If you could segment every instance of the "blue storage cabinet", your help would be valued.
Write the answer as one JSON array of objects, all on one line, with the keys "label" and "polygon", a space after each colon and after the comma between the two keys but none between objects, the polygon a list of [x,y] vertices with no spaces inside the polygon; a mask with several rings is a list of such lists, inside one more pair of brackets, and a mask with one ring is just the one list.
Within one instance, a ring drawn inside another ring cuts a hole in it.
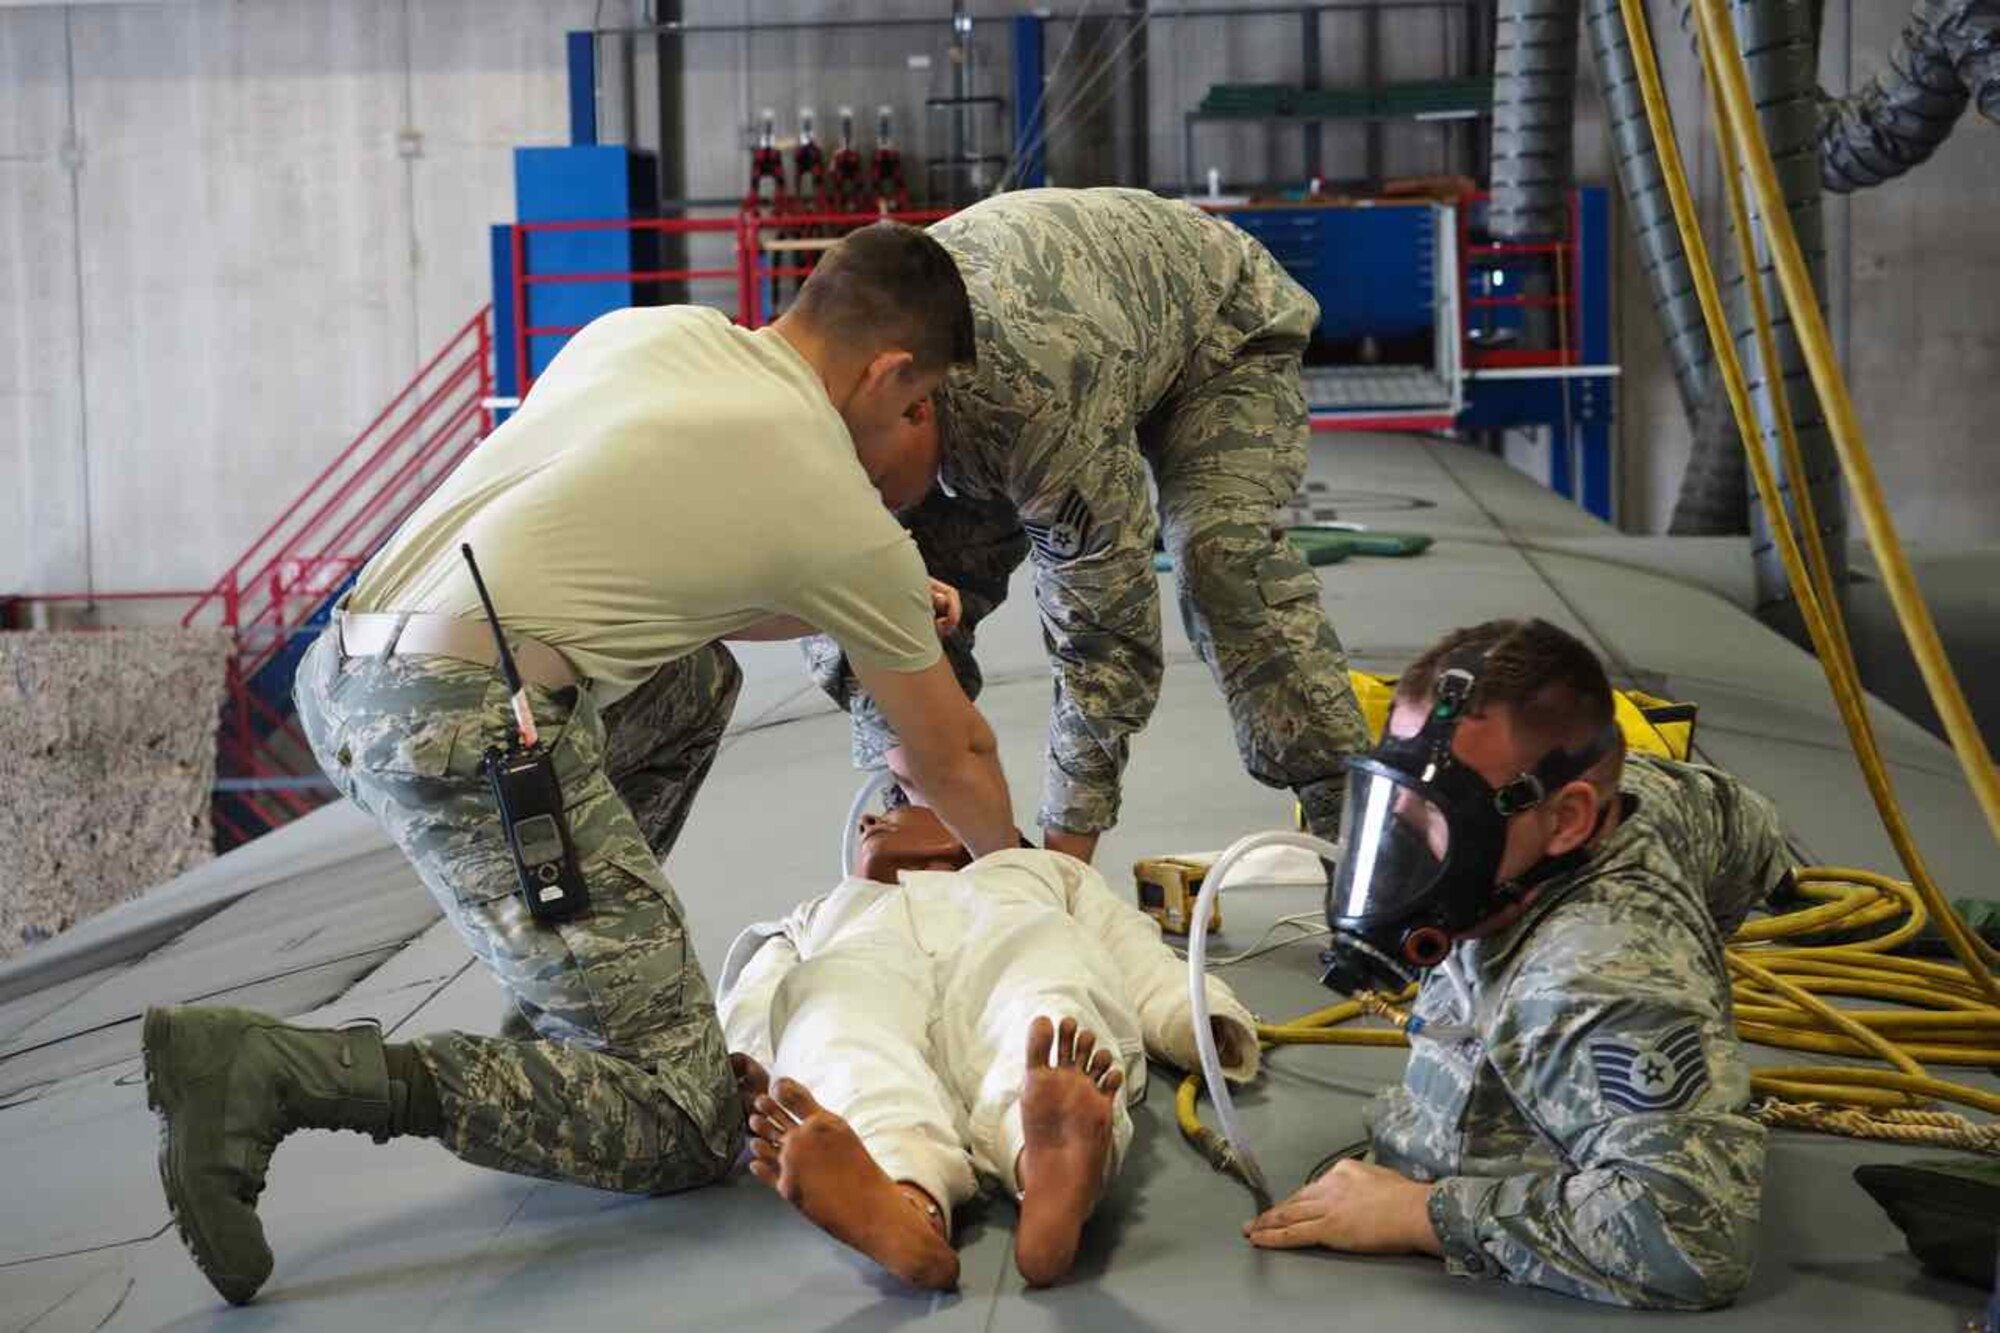
[{"label": "blue storage cabinet", "polygon": [[1321,316],[1314,338],[1323,344],[1346,345],[1370,336],[1379,341],[1429,336],[1436,322],[1436,245],[1431,208],[1426,204],[1370,206],[1286,205],[1225,210],[1222,215],[1260,241],[1320,304]]},{"label": "blue storage cabinet", "polygon": [[[612,144],[568,147],[524,147],[515,149],[516,217],[521,223],[648,218],[658,215],[656,177],[653,156]],[[619,230],[524,232],[524,268],[529,275],[624,273],[658,270],[660,249],[658,232]],[[531,329],[573,330],[610,311],[658,300],[653,286],[627,278],[527,285],[522,310],[505,312]],[[568,331],[531,335],[528,341],[529,378],[539,375],[568,339]],[[512,343],[514,331],[510,320],[505,341]],[[511,286],[511,252],[507,285]]]}]

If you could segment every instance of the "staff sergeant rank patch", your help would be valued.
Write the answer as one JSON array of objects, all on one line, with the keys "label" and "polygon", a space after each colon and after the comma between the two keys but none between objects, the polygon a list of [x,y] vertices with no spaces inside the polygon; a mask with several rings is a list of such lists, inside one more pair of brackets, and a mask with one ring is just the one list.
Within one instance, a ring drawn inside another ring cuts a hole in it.
[{"label": "staff sergeant rank patch", "polygon": [[1699,1024],[1689,1019],[1648,1038],[1602,1037],[1591,1040],[1588,1048],[1600,1095],[1606,1104],[1633,1112],[1650,1113],[1679,1109],[1695,1101],[1710,1084]]},{"label": "staff sergeant rank patch", "polygon": [[1072,488],[1051,523],[1043,524],[1023,521],[1023,527],[1037,552],[1046,560],[1057,562],[1073,560],[1082,554],[1092,521],[1090,508],[1078,490]]}]

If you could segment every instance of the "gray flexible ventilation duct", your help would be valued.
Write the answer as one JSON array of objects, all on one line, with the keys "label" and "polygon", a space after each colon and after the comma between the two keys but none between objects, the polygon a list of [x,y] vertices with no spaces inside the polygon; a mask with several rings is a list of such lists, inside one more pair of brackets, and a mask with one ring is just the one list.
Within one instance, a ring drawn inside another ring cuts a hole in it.
[{"label": "gray flexible ventilation duct", "polygon": [[1516,242],[1552,239],[1567,233],[1572,167],[1578,0],[1499,0],[1494,29],[1495,64],[1489,228],[1496,239]]},{"label": "gray flexible ventilation duct", "polygon": [[[1616,0],[1587,0],[1586,14],[1606,93],[1621,182],[1696,440],[1670,531],[1743,532],[1748,508],[1746,472],[1734,423],[1713,372],[1712,356],[1637,89],[1633,58]],[[1573,119],[1575,0],[1500,0],[1496,18],[1491,229],[1497,238],[1519,240],[1561,234]],[[1815,0],[1729,0],[1753,96],[1816,293],[1824,290],[1816,69],[1819,7]],[[1846,572],[1846,523],[1837,462],[1774,271],[1766,259],[1758,271],[1773,318],[1778,361],[1836,579]],[[1767,451],[1776,459],[1777,436],[1745,281],[1724,246],[1724,298],[1730,327],[1759,403]],[[1775,611],[1789,600],[1789,590],[1762,514],[1753,515],[1758,607]],[[1688,0],[1680,0],[1683,26],[1693,27]]]},{"label": "gray flexible ventilation duct", "polygon": [[1988,120],[2000,121],[2000,0],[1919,0],[1889,57],[1889,68],[1856,93],[1823,104],[1819,143],[1821,177],[1826,189],[1844,193],[1881,184],[1924,162],[1948,136],[1971,100]]},{"label": "gray flexible ventilation duct", "polygon": [[[1819,299],[1824,300],[1824,247],[1818,148],[1817,15],[1813,0],[1731,0],[1730,7],[1752,94],[1797,238]],[[1837,585],[1845,577],[1847,525],[1837,458],[1773,267],[1766,255],[1750,279],[1761,282],[1772,318],[1778,365],[1805,465],[1806,478]],[[1697,503],[1706,493],[1724,499],[1711,478],[1744,472],[1733,424],[1715,401],[1697,416],[1695,445],[1672,531],[1700,530],[1707,516]],[[1782,468],[1766,368],[1760,365],[1746,277],[1730,264],[1724,292],[1730,329],[1757,399],[1766,452]],[[1750,507],[1759,613],[1779,611],[1791,596],[1761,507]],[[1740,482],[1731,491],[1732,509],[1745,503],[1746,489]],[[1694,27],[1688,0],[1681,0],[1684,25]],[[1781,488],[1790,504],[1790,484],[1780,469]]]},{"label": "gray flexible ventilation duct", "polygon": [[1645,115],[1635,63],[1618,0],[1584,0],[1584,17],[1608,110],[1618,175],[1633,235],[1665,337],[1681,401],[1690,421],[1696,420],[1711,390],[1713,355],[1685,250],[1674,220],[1658,156]]}]

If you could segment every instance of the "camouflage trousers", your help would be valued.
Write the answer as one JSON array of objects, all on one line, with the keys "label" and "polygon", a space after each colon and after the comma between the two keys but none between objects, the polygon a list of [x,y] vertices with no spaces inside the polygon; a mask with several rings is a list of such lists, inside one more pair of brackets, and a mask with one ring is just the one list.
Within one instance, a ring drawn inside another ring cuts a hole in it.
[{"label": "camouflage trousers", "polygon": [[709,984],[687,939],[683,909],[660,864],[715,753],[741,678],[732,657],[718,645],[667,667],[601,718],[586,691],[529,689],[556,767],[579,866],[591,894],[590,912],[557,925],[535,923],[516,893],[517,876],[480,762],[486,748],[504,743],[511,727],[506,688],[492,669],[441,656],[346,657],[329,630],[302,660],[294,688],[299,714],[317,760],[342,792],[377,820],[408,859],[452,925],[509,996],[523,1040],[452,1032],[422,1036],[412,1043],[439,1089],[445,1145],[464,1160],[516,1173],[629,1192],[662,1193],[711,1182],[729,1170],[741,1146],[743,1125]]},{"label": "camouflage trousers", "polygon": [[[1345,652],[1321,604],[1319,577],[1273,526],[1274,511],[1293,497],[1304,477],[1309,421],[1299,382],[1297,347],[1245,348],[1219,366],[1191,365],[1188,382],[1137,422],[1129,468],[1150,470],[1159,503],[1155,517],[1143,482],[1095,492],[1132,496],[1125,513],[1099,513],[1121,527],[1119,540],[1151,547],[1156,530],[1175,564],[1180,615],[1190,639],[1226,699],[1242,764],[1254,779],[1299,793],[1311,828],[1328,838],[1337,837],[1347,755],[1367,749],[1369,734],[1350,685]],[[972,651],[978,623],[1004,600],[1011,576],[1030,548],[1012,503],[933,494],[903,517],[933,576],[960,589],[965,616],[944,647],[967,693],[975,698],[982,680]],[[1144,719],[1153,709],[1160,680],[1156,669],[1140,684],[1144,699],[1061,700],[1051,722],[1048,787],[1072,794],[1043,804],[1043,824],[1082,831],[1107,827],[1116,810],[1119,775],[1100,759],[1105,749],[1091,714]],[[876,767],[897,740],[832,641],[821,636],[806,643],[807,667],[818,684],[852,714],[856,765]],[[1052,655],[1074,655],[1089,645],[1062,624],[1091,616],[1094,608],[1044,607],[1044,631]],[[1064,597],[1065,584],[1038,578],[1037,599]],[[1157,614],[1147,623],[1158,662]],[[1151,581],[1132,595],[1153,598]],[[1119,614],[1137,625],[1145,616]]]}]

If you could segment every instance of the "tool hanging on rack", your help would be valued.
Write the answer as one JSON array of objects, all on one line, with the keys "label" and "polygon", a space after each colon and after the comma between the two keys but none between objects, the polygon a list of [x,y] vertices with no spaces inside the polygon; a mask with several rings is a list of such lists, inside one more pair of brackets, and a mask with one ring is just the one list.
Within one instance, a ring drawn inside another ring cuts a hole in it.
[{"label": "tool hanging on rack", "polygon": [[793,154],[794,176],[794,204],[799,211],[810,213],[827,212],[826,156],[817,140],[814,109],[807,105],[799,109],[799,135]]},{"label": "tool hanging on rack", "polygon": [[892,106],[885,104],[878,107],[876,139],[871,165],[871,188],[878,208],[888,211],[905,211],[911,203],[905,178],[901,151],[896,145],[894,135],[894,112]]},{"label": "tool hanging on rack", "polygon": [[775,111],[765,107],[761,112],[759,129],[751,154],[751,178],[742,208],[749,213],[774,214],[790,209],[790,195],[786,183],[783,155],[776,142]]},{"label": "tool hanging on rack", "polygon": [[868,208],[863,164],[860,152],[855,145],[854,109],[848,105],[838,108],[839,139],[832,156],[826,187],[831,210],[842,213],[860,212]]}]

